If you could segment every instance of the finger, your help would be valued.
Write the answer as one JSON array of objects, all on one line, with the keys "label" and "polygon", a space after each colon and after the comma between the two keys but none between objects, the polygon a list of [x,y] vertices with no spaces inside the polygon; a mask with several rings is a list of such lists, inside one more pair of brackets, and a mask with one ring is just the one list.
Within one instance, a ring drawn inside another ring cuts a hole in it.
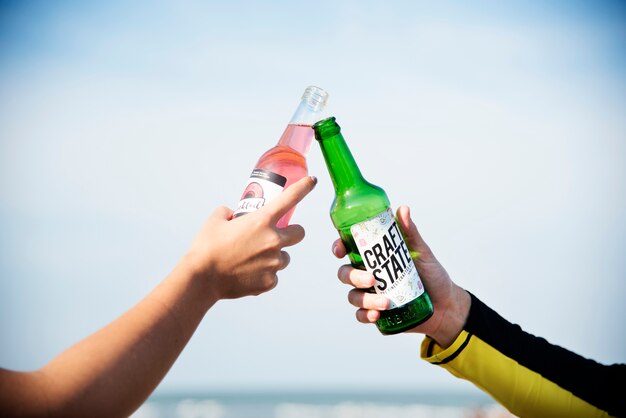
[{"label": "finger", "polygon": [[251,283],[251,289],[249,294],[256,296],[260,295],[273,289],[277,286],[278,282],[278,278],[276,274],[271,274],[267,273],[269,274],[264,274],[259,277],[255,278]]},{"label": "finger", "polygon": [[358,308],[366,309],[371,310],[385,310],[389,308],[390,302],[387,298],[381,295],[370,293],[360,289],[352,289],[348,294],[348,299],[349,303]]},{"label": "finger", "polygon": [[278,277],[276,274],[273,278],[273,281],[270,286],[268,290],[269,291],[273,290],[278,284]]},{"label": "finger", "polygon": [[305,231],[303,227],[299,225],[289,225],[288,227],[276,229],[280,237],[281,244],[281,248],[295,245],[303,240],[305,236]]},{"label": "finger", "polygon": [[285,189],[271,202],[258,211],[265,211],[269,214],[273,225],[286,213],[304,198],[315,186],[317,182],[316,178],[312,176],[306,176]]},{"label": "finger", "polygon": [[215,217],[219,219],[229,220],[232,218],[233,212],[232,210],[224,206],[219,206],[221,207],[218,207],[212,212],[211,217]]},{"label": "finger", "polygon": [[289,265],[290,261],[290,255],[285,251],[281,251],[280,254],[280,261],[279,265],[277,269],[279,271],[284,269]]},{"label": "finger", "polygon": [[278,284],[278,278],[277,274],[272,276],[268,275],[267,276],[263,281],[263,285],[261,289],[254,294],[258,295],[273,290]]},{"label": "finger", "polygon": [[411,251],[411,255],[414,259],[421,254],[427,253],[431,252],[428,246],[424,241],[410,215],[410,208],[407,206],[400,206],[397,211],[397,218],[398,220],[408,246]]},{"label": "finger", "polygon": [[337,275],[341,282],[345,284],[351,285],[357,288],[369,288],[373,286],[375,282],[374,276],[369,272],[362,270],[356,269],[350,265],[343,265],[338,269],[338,273]]},{"label": "finger", "polygon": [[359,322],[367,324],[376,322],[380,317],[380,312],[376,310],[357,309],[356,313],[356,317]]},{"label": "finger", "polygon": [[335,256],[340,259],[344,257],[347,253],[345,246],[342,241],[341,239],[338,239],[332,243],[332,251]]}]

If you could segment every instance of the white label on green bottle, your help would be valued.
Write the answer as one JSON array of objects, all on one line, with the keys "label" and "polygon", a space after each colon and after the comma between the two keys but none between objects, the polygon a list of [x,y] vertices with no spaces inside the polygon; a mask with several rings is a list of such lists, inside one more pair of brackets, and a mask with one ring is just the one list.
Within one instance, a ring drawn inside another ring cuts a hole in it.
[{"label": "white label on green bottle", "polygon": [[262,169],[254,169],[250,177],[233,216],[237,217],[257,210],[276,197],[282,192],[287,181],[286,177],[270,171]]},{"label": "white label on green bottle", "polygon": [[390,299],[390,309],[401,306],[417,298],[424,292],[424,288],[395,218],[392,210],[388,208],[387,210],[363,222],[351,226],[350,231],[363,260],[366,270],[374,275],[375,281],[374,287],[376,292]]}]

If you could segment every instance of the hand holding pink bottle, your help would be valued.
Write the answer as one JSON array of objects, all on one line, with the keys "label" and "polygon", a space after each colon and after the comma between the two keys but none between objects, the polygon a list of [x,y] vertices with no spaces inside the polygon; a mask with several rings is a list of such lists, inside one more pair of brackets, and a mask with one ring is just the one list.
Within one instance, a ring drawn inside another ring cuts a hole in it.
[{"label": "hand holding pink bottle", "polygon": [[[323,118],[323,112],[329,95],[322,89],[314,86],[308,86],[295,113],[277,144],[262,155],[254,168],[239,202],[238,206],[234,213],[234,218],[254,211],[265,205],[293,183],[307,175],[308,171],[306,160],[314,135],[312,125]],[[287,226],[295,208],[293,208],[278,221],[277,226],[281,228]]]}]

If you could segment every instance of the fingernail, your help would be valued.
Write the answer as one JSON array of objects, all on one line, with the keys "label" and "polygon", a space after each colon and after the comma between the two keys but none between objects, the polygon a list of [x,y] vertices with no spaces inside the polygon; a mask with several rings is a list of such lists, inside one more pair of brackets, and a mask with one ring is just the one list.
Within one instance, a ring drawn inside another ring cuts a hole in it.
[{"label": "fingernail", "polygon": [[318,180],[316,176],[310,176],[310,177],[314,184],[315,185],[317,184]]},{"label": "fingernail", "polygon": [[335,243],[333,243],[332,248],[331,250],[334,255],[337,256],[337,244]]},{"label": "fingernail", "polygon": [[379,297],[376,302],[376,306],[381,309],[387,309],[388,305],[388,301],[387,299],[383,297]]}]

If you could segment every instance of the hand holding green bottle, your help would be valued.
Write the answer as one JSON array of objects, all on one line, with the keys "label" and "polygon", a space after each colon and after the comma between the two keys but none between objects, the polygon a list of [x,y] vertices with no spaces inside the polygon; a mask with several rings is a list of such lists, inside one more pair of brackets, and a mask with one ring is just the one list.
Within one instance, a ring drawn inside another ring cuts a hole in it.
[{"label": "hand holding green bottle", "polygon": [[[408,330],[408,332],[418,332],[428,335],[444,348],[448,347],[460,333],[466,321],[470,306],[470,297],[468,293],[452,281],[444,268],[439,262],[429,247],[422,238],[410,217],[410,211],[408,207],[402,206],[398,209],[396,218],[404,235],[409,248],[419,254],[414,260],[417,270],[427,289],[434,306],[433,315],[425,322]],[[373,323],[379,320],[381,311],[387,309],[388,301],[384,296],[372,294],[366,290],[376,282],[373,275],[366,271],[355,269],[351,264],[340,266],[338,276],[341,282],[356,287],[348,293],[348,299],[351,304],[358,308],[356,315],[358,321],[364,323]],[[333,243],[332,252],[338,259],[346,256],[346,249],[342,241],[339,239]]]},{"label": "hand holding green bottle", "polygon": [[353,266],[371,272],[375,281],[371,290],[390,299],[389,309],[382,311],[376,323],[382,334],[396,334],[410,329],[427,320],[433,313],[433,307],[420,279],[410,253],[390,207],[390,203],[384,190],[366,181],[362,175],[342,135],[334,117],[317,122],[314,126],[315,135],[319,144],[335,189],[335,197],[330,211],[331,219],[338,232]]}]

